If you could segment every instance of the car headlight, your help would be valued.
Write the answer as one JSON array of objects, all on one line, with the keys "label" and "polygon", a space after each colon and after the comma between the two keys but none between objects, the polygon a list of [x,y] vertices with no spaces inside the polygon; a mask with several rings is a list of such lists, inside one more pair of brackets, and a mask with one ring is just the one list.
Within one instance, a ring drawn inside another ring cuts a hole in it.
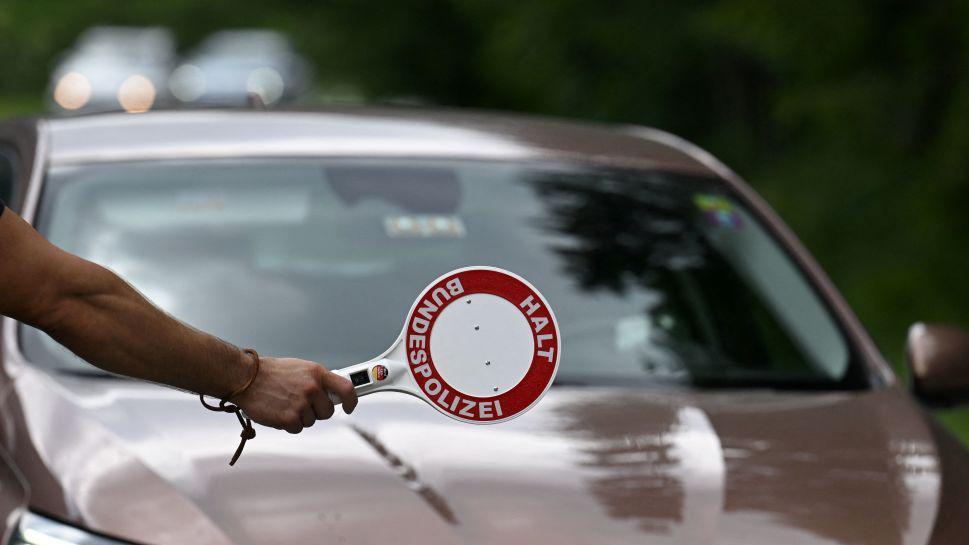
[{"label": "car headlight", "polygon": [[56,84],[53,91],[53,99],[59,106],[67,110],[76,110],[87,104],[91,97],[92,93],[91,83],[85,75],[77,72],[69,72],[60,78]]},{"label": "car headlight", "polygon": [[204,72],[197,66],[190,64],[184,64],[174,70],[169,78],[169,86],[170,90],[175,97],[181,101],[186,102],[191,102],[196,100],[206,93],[206,77]]},{"label": "car headlight", "polygon": [[127,545],[123,542],[102,537],[27,511],[20,520],[9,545]]},{"label": "car headlight", "polygon": [[117,95],[118,102],[126,112],[133,113],[142,113],[148,111],[154,103],[156,98],[156,90],[154,84],[146,76],[139,74],[135,74],[125,79],[119,88]]},{"label": "car headlight", "polygon": [[270,67],[262,67],[254,70],[248,75],[246,87],[248,92],[258,94],[267,105],[274,103],[281,98],[285,89],[285,84],[279,72]]}]

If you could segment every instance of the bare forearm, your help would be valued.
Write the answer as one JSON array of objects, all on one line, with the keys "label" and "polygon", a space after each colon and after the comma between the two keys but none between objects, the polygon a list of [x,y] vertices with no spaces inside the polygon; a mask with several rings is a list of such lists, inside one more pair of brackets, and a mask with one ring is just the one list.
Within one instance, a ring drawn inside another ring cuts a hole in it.
[{"label": "bare forearm", "polygon": [[251,363],[238,348],[215,337],[194,329],[165,314],[110,271],[89,263],[82,279],[73,281],[73,289],[53,302],[47,314],[38,325],[59,342],[87,361],[107,371],[216,396],[223,396],[245,383],[252,370]]},{"label": "bare forearm", "polygon": [[107,371],[221,397],[239,391],[231,400],[256,422],[296,433],[319,419],[329,418],[335,410],[328,393],[341,397],[344,411],[351,413],[356,405],[356,395],[351,382],[316,363],[299,359],[263,357],[256,368],[256,361],[228,343],[183,324],[155,307],[135,290],[110,271],[51,245],[9,209],[0,218],[0,313],[43,330],[85,360]]}]

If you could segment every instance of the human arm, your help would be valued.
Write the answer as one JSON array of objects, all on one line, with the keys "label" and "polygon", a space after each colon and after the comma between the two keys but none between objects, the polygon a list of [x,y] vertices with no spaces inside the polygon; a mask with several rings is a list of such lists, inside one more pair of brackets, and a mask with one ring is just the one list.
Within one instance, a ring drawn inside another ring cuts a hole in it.
[{"label": "human arm", "polygon": [[[50,243],[8,208],[0,217],[0,313],[42,330],[83,359],[106,371],[222,398],[246,383],[254,371],[255,361],[238,348],[220,339],[191,327],[164,313],[111,271],[60,249]],[[296,433],[334,412],[327,390],[342,398],[344,411],[350,413],[356,405],[356,395],[350,382],[315,363],[297,359],[263,357],[259,372],[251,386],[231,401],[239,406],[257,423]]]}]

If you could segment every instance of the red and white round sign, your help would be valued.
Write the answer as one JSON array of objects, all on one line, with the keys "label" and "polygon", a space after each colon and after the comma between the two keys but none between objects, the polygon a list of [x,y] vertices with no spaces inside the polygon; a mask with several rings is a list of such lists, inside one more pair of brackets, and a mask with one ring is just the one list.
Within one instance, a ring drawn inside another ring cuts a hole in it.
[{"label": "red and white round sign", "polygon": [[465,422],[484,424],[502,422],[518,416],[535,405],[549,388],[556,374],[561,353],[560,333],[552,310],[545,298],[523,278],[504,270],[490,267],[470,267],[451,272],[432,283],[418,298],[407,317],[403,339],[409,369],[420,391],[430,404],[446,415]]}]

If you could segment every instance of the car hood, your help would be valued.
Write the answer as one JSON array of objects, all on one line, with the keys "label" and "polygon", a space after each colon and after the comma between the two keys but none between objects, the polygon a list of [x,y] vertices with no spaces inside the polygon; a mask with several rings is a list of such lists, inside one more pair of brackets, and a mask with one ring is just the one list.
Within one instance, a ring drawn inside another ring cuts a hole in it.
[{"label": "car hood", "polygon": [[364,398],[353,416],[338,415],[296,436],[260,427],[235,468],[226,464],[241,431],[233,416],[205,411],[194,396],[132,381],[52,377],[27,369],[15,384],[25,432],[38,461],[27,466],[28,477],[42,465],[57,485],[35,493],[31,505],[102,532],[145,543],[345,543],[506,544],[523,543],[828,543],[926,544],[939,504],[939,469],[933,442],[916,406],[898,389],[859,393],[677,393],[615,388],[553,388],[538,407],[515,421],[491,427],[455,423],[405,394],[385,393]]}]

